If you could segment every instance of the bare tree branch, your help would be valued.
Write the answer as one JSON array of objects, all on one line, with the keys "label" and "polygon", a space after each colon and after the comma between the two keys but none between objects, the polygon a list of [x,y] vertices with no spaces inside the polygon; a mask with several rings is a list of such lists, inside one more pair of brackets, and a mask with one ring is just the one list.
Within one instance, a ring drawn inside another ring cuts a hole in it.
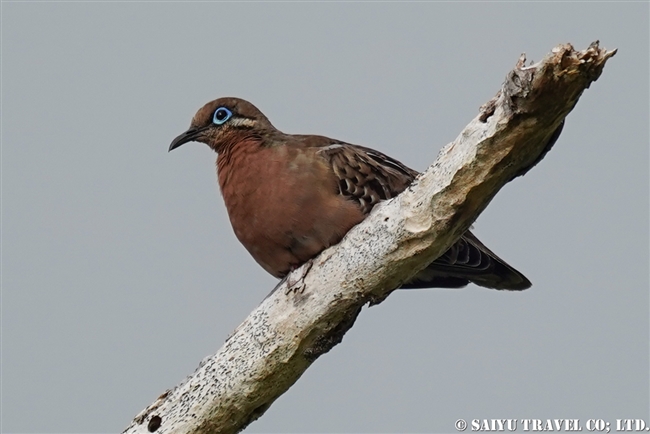
[{"label": "bare tree branch", "polygon": [[583,91],[599,77],[606,61],[617,52],[601,49],[596,42],[584,51],[575,51],[570,44],[558,46],[538,64],[526,66],[523,54],[495,97],[483,106],[479,114],[461,133],[456,140],[442,149],[435,163],[398,197],[377,206],[368,218],[350,231],[340,243],[326,250],[311,263],[289,275],[290,286],[285,282],[253,311],[216,354],[203,360],[198,369],[178,386],[162,395],[132,421],[125,433],[233,433],[241,430],[264,413],[274,401],[296,381],[314,360],[340,342],[365,304],[379,303],[404,281],[438,257],[465,232],[502,186],[539,162],[555,141],[566,116],[574,107]]}]

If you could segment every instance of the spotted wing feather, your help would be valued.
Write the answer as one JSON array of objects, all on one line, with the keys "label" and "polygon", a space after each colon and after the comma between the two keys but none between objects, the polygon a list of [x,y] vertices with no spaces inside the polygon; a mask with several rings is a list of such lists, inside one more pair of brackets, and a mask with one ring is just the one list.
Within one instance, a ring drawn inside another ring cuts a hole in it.
[{"label": "spotted wing feather", "polygon": [[[358,203],[364,214],[368,214],[378,202],[395,197],[410,185],[419,173],[396,160],[377,151],[359,146],[342,143],[336,143],[323,147],[319,152],[329,160],[333,171],[338,179],[339,194]],[[471,281],[486,288],[518,290],[529,288],[531,284],[525,277],[498,257],[478,240],[471,232],[469,230],[440,257],[402,286],[404,288],[444,287],[456,288],[466,286]]]},{"label": "spotted wing feather", "polygon": [[323,148],[320,152],[328,159],[334,172],[338,179],[339,194],[357,202],[365,214],[368,214],[379,201],[389,199],[398,195],[414,180],[418,173],[399,162],[375,150],[347,144],[335,144]]}]

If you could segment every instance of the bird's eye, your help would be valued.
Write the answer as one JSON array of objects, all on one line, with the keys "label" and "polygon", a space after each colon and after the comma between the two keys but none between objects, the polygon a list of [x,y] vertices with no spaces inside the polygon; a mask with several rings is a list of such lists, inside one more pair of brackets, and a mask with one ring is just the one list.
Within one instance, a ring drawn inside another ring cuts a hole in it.
[{"label": "bird's eye", "polygon": [[217,125],[221,125],[227,121],[232,115],[232,112],[228,109],[224,107],[218,107],[214,113],[213,118],[213,123]]}]

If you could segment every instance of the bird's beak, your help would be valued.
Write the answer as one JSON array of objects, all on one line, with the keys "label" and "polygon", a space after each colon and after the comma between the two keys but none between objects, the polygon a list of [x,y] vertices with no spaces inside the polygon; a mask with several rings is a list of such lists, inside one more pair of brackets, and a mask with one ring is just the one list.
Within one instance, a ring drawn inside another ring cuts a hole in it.
[{"label": "bird's beak", "polygon": [[186,131],[175,138],[172,142],[170,146],[168,152],[188,142],[193,141],[206,129],[204,128],[191,128]]}]

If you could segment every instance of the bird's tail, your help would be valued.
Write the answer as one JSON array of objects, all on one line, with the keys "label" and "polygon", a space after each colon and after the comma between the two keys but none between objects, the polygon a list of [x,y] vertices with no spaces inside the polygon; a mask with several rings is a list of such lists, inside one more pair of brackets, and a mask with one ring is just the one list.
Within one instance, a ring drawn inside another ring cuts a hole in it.
[{"label": "bird's tail", "polygon": [[523,290],[530,287],[531,283],[525,276],[502,260],[475,237],[471,232],[467,231],[464,235],[441,256],[407,282],[403,284],[401,288],[409,289],[414,288],[458,288],[466,286],[470,282],[483,287],[501,290]]}]

